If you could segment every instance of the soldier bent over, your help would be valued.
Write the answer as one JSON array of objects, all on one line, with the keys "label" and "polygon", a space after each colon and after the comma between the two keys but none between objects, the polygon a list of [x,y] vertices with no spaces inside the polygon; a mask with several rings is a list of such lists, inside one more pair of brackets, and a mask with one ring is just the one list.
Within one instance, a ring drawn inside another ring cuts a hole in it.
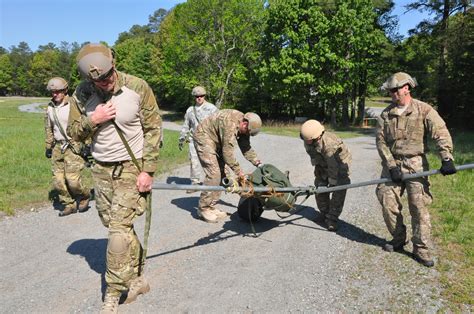
[{"label": "soldier bent over", "polygon": [[[307,120],[301,127],[300,135],[304,142],[304,146],[311,159],[311,164],[315,167],[314,170],[315,179],[314,183],[317,188],[321,186],[328,187],[349,184],[351,183],[349,176],[350,172],[351,155],[348,149],[341,139],[331,132],[326,132],[323,125],[315,120]],[[346,190],[342,190],[329,193],[323,193],[315,194],[316,202],[319,210],[329,231],[337,231],[338,218],[343,210],[346,194]]]},{"label": "soldier bent over", "polygon": [[[141,244],[135,232],[133,223],[137,217],[143,214],[146,206],[146,193],[150,193],[153,180],[153,175],[157,168],[161,130],[161,119],[153,92],[146,82],[140,78],[117,71],[114,66],[113,51],[101,44],[88,44],[79,51],[77,59],[79,71],[88,80],[81,82],[74,94],[77,100],[77,106],[71,109],[69,129],[71,136],[82,141],[92,136],[91,152],[96,162],[92,170],[97,200],[96,205],[102,223],[109,228],[105,276],[107,287],[101,313],[117,313],[120,295],[128,290],[126,303],[134,301],[139,294],[148,292],[150,288],[143,275],[143,269],[145,261]],[[132,154],[138,162],[138,167],[134,163]],[[120,133],[125,139],[121,140]]]},{"label": "soldier bent over", "polygon": [[427,177],[402,181],[402,175],[425,171],[429,169],[426,153],[428,149],[427,142],[428,135],[435,140],[442,163],[441,172],[445,175],[456,173],[452,154],[453,146],[451,136],[443,120],[435,110],[428,104],[411,97],[410,90],[416,86],[416,82],[409,74],[398,72],[390,77],[383,85],[384,89],[389,90],[393,102],[382,113],[378,120],[377,126],[376,143],[383,167],[381,177],[386,178],[391,178],[393,182],[380,184],[377,186],[376,193],[382,207],[383,216],[387,227],[393,239],[384,245],[383,249],[390,252],[401,251],[406,243],[407,232],[403,221],[401,196],[405,189],[407,193],[409,210],[411,216],[413,251],[413,257],[424,266],[431,267],[435,264],[430,254],[430,238],[431,229],[430,218],[427,206],[433,201],[429,189],[429,182]]},{"label": "soldier bent over", "polygon": [[[245,158],[255,166],[261,164],[255,152],[251,147],[250,142],[250,136],[255,136],[260,130],[262,124],[260,117],[256,114],[251,112],[244,114],[240,111],[229,109],[224,109],[210,116],[199,124],[193,137],[199,159],[204,171],[205,175],[204,185],[211,185],[215,186],[220,185],[222,179],[225,175],[225,165],[228,165],[231,169],[239,178],[239,180],[243,180],[244,174],[234,155],[234,151],[237,145],[238,145]],[[216,191],[203,191],[200,196],[198,214],[204,221],[214,223],[220,218],[224,218],[228,215],[215,207],[220,197],[220,192]]]},{"label": "soldier bent over", "polygon": [[47,89],[51,92],[52,98],[47,107],[45,118],[46,145],[45,156],[52,159],[53,185],[59,194],[59,201],[63,208],[58,216],[66,216],[78,212],[85,212],[89,209],[90,191],[82,184],[81,173],[85,165],[85,162],[81,155],[82,144],[72,139],[66,132],[68,122],[70,107],[70,102],[75,101],[67,95],[68,88],[68,84],[62,77],[55,77],[50,79],[47,85]]}]

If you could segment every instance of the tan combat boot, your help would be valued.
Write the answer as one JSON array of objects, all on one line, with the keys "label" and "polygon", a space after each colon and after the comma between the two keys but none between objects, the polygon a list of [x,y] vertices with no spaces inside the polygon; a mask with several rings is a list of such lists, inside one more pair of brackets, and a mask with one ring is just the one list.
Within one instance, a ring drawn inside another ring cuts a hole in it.
[{"label": "tan combat boot", "polygon": [[86,197],[82,199],[81,200],[78,205],[78,211],[79,213],[86,212],[89,208],[90,197]]},{"label": "tan combat boot", "polygon": [[104,299],[101,310],[100,309],[100,314],[117,314],[118,312],[119,298],[121,297],[106,294],[104,298]]},{"label": "tan combat boot", "polygon": [[207,210],[203,211],[199,209],[198,210],[198,216],[208,223],[217,223],[218,221],[218,219],[216,215],[214,210]]},{"label": "tan combat boot", "polygon": [[59,212],[59,216],[61,217],[69,215],[77,212],[77,208],[76,208],[75,204],[70,204],[66,206],[63,211]]},{"label": "tan combat boot", "polygon": [[124,304],[127,304],[135,301],[140,294],[144,294],[149,292],[150,290],[150,286],[146,280],[143,276],[141,276],[132,280],[130,286],[127,296],[126,301],[125,299]]}]

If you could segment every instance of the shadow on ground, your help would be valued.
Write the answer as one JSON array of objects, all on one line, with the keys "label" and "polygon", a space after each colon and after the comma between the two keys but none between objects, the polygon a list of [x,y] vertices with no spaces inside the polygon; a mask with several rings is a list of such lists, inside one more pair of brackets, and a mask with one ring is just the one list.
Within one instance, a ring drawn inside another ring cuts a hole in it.
[{"label": "shadow on ground", "polygon": [[84,258],[88,264],[90,268],[101,275],[101,289],[103,296],[106,288],[105,278],[106,264],[106,259],[107,239],[84,239],[78,240],[74,242],[67,248],[67,252],[73,255],[78,255]]}]

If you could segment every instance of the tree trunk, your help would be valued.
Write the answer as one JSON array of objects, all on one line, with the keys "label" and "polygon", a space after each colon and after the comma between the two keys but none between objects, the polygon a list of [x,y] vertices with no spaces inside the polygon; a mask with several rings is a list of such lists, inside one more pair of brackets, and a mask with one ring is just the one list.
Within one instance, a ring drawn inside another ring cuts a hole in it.
[{"label": "tree trunk", "polygon": [[440,33],[439,63],[438,74],[438,93],[437,97],[438,105],[438,110],[440,114],[443,118],[447,119],[451,116],[452,110],[449,106],[449,99],[446,76],[446,70],[447,48],[447,35],[448,23],[450,7],[450,0],[444,0],[443,17],[442,17]]}]

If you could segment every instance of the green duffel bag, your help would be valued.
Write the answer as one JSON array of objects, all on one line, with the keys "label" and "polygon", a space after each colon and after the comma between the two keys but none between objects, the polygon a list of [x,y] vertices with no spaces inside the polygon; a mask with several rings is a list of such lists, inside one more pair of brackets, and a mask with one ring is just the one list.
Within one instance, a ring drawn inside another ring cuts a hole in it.
[{"label": "green duffel bag", "polygon": [[[260,194],[247,198],[242,197],[238,206],[238,213],[241,218],[248,221],[258,219],[264,210],[274,210],[280,212],[288,212],[293,208],[296,200],[295,194],[291,192],[284,193],[279,191],[278,193]],[[265,165],[258,167],[251,175],[249,179],[254,187],[271,187],[275,188],[290,187],[292,186],[287,175],[271,164],[265,164]]]}]

